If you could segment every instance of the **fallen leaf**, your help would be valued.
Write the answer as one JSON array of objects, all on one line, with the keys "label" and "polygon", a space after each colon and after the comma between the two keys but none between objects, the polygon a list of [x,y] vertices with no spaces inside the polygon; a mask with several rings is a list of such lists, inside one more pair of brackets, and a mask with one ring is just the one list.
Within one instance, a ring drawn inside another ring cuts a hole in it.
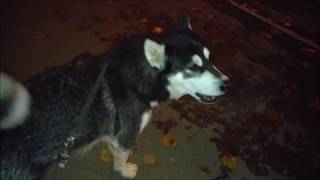
[{"label": "fallen leaf", "polygon": [[177,126],[177,122],[171,119],[167,119],[169,120],[161,121],[154,121],[154,122],[156,126],[159,130],[162,130],[163,134],[168,134],[166,133],[170,132],[171,128],[173,128]]},{"label": "fallen leaf", "polygon": [[286,22],[285,21],[284,26],[288,27],[292,27],[292,24],[290,22]]},{"label": "fallen leaf", "polygon": [[33,32],[32,38],[35,40],[40,40],[45,38],[45,34],[41,32],[35,32],[34,34]]},{"label": "fallen leaf", "polygon": [[143,162],[148,165],[154,165],[156,163],[156,159],[154,155],[150,153],[150,154],[145,155],[143,159]]},{"label": "fallen leaf", "polygon": [[232,170],[236,168],[237,166],[237,161],[236,157],[235,157],[230,154],[226,154],[228,155],[224,155],[221,159],[221,160],[223,164],[223,165]]},{"label": "fallen leaf", "polygon": [[129,28],[133,26],[129,23],[123,23],[123,26],[127,28]]},{"label": "fallen leaf", "polygon": [[311,48],[303,48],[302,51],[303,53],[309,55],[319,53],[319,51],[315,49]]},{"label": "fallen leaf", "polygon": [[100,159],[106,162],[108,162],[112,161],[112,156],[109,150],[107,149],[102,149],[100,153]]},{"label": "fallen leaf", "polygon": [[176,147],[176,135],[172,133],[169,133],[167,134],[163,137],[161,142],[162,144],[163,145],[167,147],[171,147],[172,148]]},{"label": "fallen leaf", "polygon": [[269,39],[273,38],[272,37],[272,35],[266,32],[261,32],[261,35],[266,38]]},{"label": "fallen leaf", "polygon": [[164,28],[163,30],[163,27],[159,26],[155,26],[154,28],[153,26],[152,32],[155,33],[159,34],[163,32]]},{"label": "fallen leaf", "polygon": [[205,9],[202,7],[192,7],[191,10],[194,11],[199,11],[197,12],[202,11]]},{"label": "fallen leaf", "polygon": [[215,15],[211,13],[207,15],[207,18],[210,20],[214,19]]},{"label": "fallen leaf", "polygon": [[244,3],[240,5],[241,7],[246,8],[248,7],[248,4]]},{"label": "fallen leaf", "polygon": [[113,1],[111,0],[105,0],[105,4],[110,5],[114,4],[113,3]]},{"label": "fallen leaf", "polygon": [[147,23],[148,23],[148,18],[141,18],[139,21],[139,22],[144,24]]},{"label": "fallen leaf", "polygon": [[107,41],[114,40],[120,37],[120,32],[116,30],[111,31],[113,32],[109,32],[107,33],[102,37],[101,38],[102,41]]},{"label": "fallen leaf", "polygon": [[204,172],[208,174],[210,173],[209,167],[206,165],[203,165],[199,166],[199,169]]},{"label": "fallen leaf", "polygon": [[90,30],[93,26],[93,24],[87,20],[82,20],[79,26],[80,28],[80,30],[85,31],[86,31]]},{"label": "fallen leaf", "polygon": [[275,28],[271,28],[270,30],[272,34],[277,35],[279,35],[283,33],[279,30]]},{"label": "fallen leaf", "polygon": [[275,121],[280,119],[280,115],[279,114],[274,108],[270,102],[269,104],[267,104],[265,109],[264,114],[267,120],[274,121]]}]

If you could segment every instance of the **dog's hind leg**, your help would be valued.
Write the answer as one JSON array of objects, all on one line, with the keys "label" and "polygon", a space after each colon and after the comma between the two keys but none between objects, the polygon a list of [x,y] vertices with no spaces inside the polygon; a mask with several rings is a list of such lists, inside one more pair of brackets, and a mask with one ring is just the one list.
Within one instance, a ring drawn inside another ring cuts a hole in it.
[{"label": "dog's hind leg", "polygon": [[112,154],[113,158],[113,162],[114,170],[119,172],[123,177],[130,178],[134,178],[136,175],[138,168],[139,167],[135,164],[128,162],[127,161],[130,154],[130,150],[122,147],[121,146],[116,139],[115,139],[108,137],[105,139],[108,145],[108,147]]}]

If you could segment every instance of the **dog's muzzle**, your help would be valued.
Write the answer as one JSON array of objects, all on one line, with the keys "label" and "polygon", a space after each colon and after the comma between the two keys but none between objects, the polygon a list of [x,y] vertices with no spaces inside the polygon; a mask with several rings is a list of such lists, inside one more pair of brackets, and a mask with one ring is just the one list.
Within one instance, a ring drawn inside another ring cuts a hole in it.
[{"label": "dog's muzzle", "polygon": [[201,101],[205,103],[213,103],[215,99],[215,96],[209,96],[198,93],[196,93],[196,97],[197,95]]},{"label": "dog's muzzle", "polygon": [[[199,93],[196,93],[196,96],[204,103],[213,103],[217,98],[217,96],[210,96]],[[219,88],[221,92],[221,95],[225,94],[229,89],[230,85],[230,80],[227,80],[223,81],[222,86],[221,84]]]},{"label": "dog's muzzle", "polygon": [[230,84],[230,80],[225,80],[227,81],[224,81],[220,87],[220,90],[225,93],[228,91],[231,83]]}]

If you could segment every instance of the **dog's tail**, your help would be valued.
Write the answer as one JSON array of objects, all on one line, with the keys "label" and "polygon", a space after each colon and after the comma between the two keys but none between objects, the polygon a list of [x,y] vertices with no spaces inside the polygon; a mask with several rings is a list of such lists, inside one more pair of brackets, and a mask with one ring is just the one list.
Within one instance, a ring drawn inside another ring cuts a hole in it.
[{"label": "dog's tail", "polygon": [[0,73],[0,129],[7,129],[14,128],[22,124],[27,118],[30,111],[31,98],[28,92],[24,86],[20,83],[7,75],[1,72]]}]

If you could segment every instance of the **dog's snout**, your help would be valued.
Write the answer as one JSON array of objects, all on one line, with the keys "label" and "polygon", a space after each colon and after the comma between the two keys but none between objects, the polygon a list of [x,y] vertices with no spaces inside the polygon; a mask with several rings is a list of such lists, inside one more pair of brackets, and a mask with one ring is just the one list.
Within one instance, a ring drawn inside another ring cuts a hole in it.
[{"label": "dog's snout", "polygon": [[220,85],[220,89],[222,92],[226,92],[229,88],[230,84],[230,80],[227,80],[223,81],[223,82],[221,86]]}]

